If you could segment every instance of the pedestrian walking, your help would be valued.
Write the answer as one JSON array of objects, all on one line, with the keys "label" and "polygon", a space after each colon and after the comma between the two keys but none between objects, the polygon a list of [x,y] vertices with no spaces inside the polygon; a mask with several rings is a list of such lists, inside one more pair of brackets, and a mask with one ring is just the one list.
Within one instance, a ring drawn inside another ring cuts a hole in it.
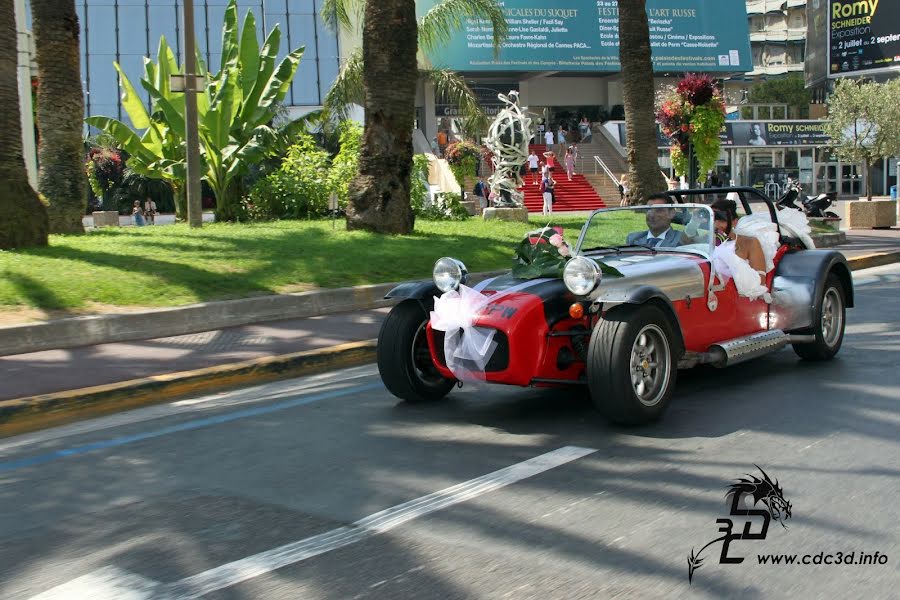
[{"label": "pedestrian walking", "polygon": [[542,215],[548,215],[552,214],[553,196],[553,190],[555,186],[555,182],[550,173],[548,173],[542,180],[541,189],[543,197],[543,204]]},{"label": "pedestrian walking", "polygon": [[563,127],[561,123],[558,128],[557,135],[557,141],[559,145],[559,153],[562,154],[565,152],[566,146],[566,139],[567,131]]},{"label": "pedestrian walking", "polygon": [[533,185],[538,185],[538,174],[539,158],[535,151],[532,149],[527,159]]},{"label": "pedestrian walking", "polygon": [[575,164],[575,160],[574,155],[570,147],[566,152],[564,160],[568,181],[572,181],[572,178],[574,174]]}]

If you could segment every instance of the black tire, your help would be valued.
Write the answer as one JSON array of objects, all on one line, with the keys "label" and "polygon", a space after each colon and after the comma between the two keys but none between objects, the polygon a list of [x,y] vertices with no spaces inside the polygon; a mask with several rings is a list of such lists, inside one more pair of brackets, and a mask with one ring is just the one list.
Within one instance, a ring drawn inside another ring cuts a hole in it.
[{"label": "black tire", "polygon": [[844,335],[846,307],[845,292],[840,279],[833,273],[829,273],[814,317],[814,327],[809,333],[815,334],[815,341],[810,343],[798,343],[792,344],[793,349],[797,355],[806,360],[817,361],[824,361],[832,359],[840,349]]},{"label": "black tire", "polygon": [[[677,343],[672,324],[661,308],[645,304],[637,306],[623,306],[611,311],[598,322],[591,337],[588,352],[587,378],[591,399],[604,416],[615,423],[634,425],[651,422],[660,418],[668,406],[676,381],[678,357],[675,356]],[[643,357],[643,363],[633,362]],[[653,345],[647,356],[648,345]]]},{"label": "black tire", "polygon": [[825,213],[825,217],[830,218],[838,219],[841,217],[835,213],[830,211],[826,211]]},{"label": "black tire", "polygon": [[456,380],[444,378],[435,367],[429,353],[425,329],[429,316],[416,300],[404,300],[392,309],[382,325],[377,342],[377,364],[382,380],[389,392],[401,399],[411,403],[416,403],[439,400],[448,394],[455,384]]}]

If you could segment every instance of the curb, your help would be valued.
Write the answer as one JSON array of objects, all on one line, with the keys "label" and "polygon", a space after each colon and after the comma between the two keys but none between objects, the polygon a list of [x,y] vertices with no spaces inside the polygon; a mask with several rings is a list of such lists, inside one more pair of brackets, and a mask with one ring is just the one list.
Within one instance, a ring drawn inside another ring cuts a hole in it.
[{"label": "curb", "polygon": [[182,372],[172,373],[68,391],[0,401],[0,438],[16,435],[81,419],[94,417],[149,405],[169,402],[179,397],[259,384],[264,382],[285,379],[370,363],[375,360],[376,339],[372,339],[320,349],[270,357]]},{"label": "curb", "polygon": [[[392,306],[396,301],[384,299],[385,294],[401,283],[384,283],[350,287],[210,302],[138,312],[95,315],[0,327],[0,356],[15,355],[43,351],[176,336],[273,321],[311,317]],[[469,275],[473,282],[501,274],[507,271],[496,271]]]},{"label": "curb", "polygon": [[847,259],[851,271],[866,269],[900,262],[900,251],[890,251],[892,252],[876,253],[853,257]]},{"label": "curb", "polygon": [[[195,370],[161,375],[104,385],[10,400],[0,402],[0,438],[24,433],[84,418],[94,417],[148,405],[166,403],[183,396],[253,385],[370,363],[376,359],[376,340],[372,339],[320,349],[257,359]],[[900,262],[900,251],[852,257],[847,259],[851,270],[855,271]]]},{"label": "curb", "polygon": [[837,246],[846,243],[846,233],[842,231],[831,233],[824,233],[816,234],[811,236],[817,248],[828,248]]}]

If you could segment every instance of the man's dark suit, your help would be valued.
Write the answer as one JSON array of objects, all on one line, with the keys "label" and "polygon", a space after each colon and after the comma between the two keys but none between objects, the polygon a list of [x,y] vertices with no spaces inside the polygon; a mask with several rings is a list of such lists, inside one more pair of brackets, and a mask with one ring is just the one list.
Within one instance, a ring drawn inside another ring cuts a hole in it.
[{"label": "man's dark suit", "polygon": [[[669,229],[661,243],[655,244],[656,247],[675,247],[683,245],[682,236],[683,232]],[[626,245],[648,245],[648,239],[650,236],[650,231],[642,231],[640,232],[633,232],[628,234],[626,240]]]}]

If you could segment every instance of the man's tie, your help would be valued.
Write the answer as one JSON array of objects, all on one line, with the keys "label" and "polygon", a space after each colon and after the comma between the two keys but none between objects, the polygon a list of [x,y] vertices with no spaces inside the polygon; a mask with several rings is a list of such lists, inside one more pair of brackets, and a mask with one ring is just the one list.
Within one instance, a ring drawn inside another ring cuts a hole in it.
[{"label": "man's tie", "polygon": [[656,247],[659,243],[663,241],[663,238],[659,237],[648,237],[647,242],[650,247]]}]

